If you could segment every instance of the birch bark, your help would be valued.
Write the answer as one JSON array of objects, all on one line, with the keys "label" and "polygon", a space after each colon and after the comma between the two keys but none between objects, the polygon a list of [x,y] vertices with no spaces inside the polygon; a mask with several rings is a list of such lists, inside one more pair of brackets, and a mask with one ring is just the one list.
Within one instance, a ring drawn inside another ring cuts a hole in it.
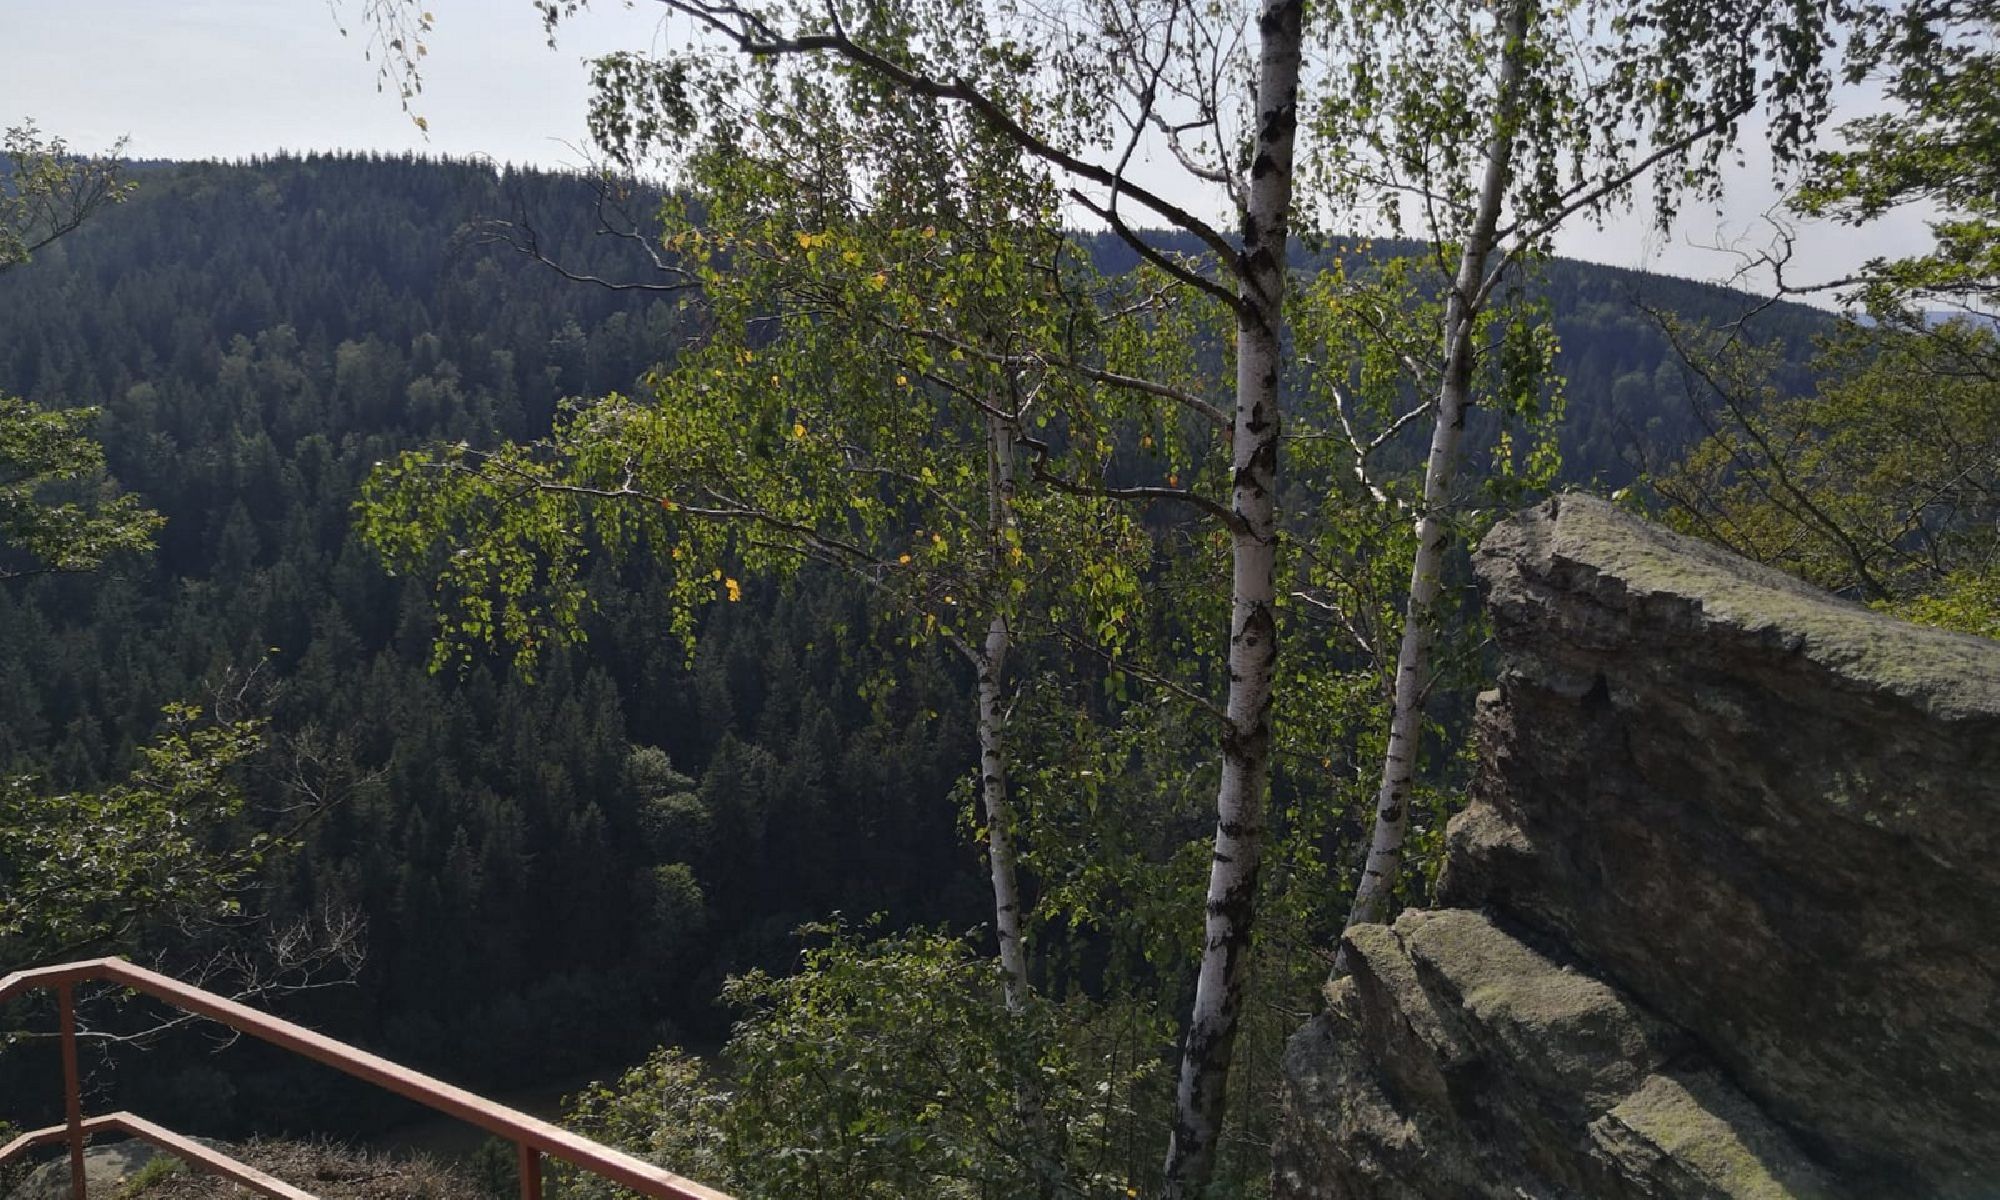
[{"label": "birch bark", "polygon": [[1236,407],[1233,424],[1231,629],[1217,824],[1206,903],[1203,952],[1177,1083],[1176,1104],[1165,1168],[1164,1195],[1171,1200],[1199,1197],[1212,1177],[1225,1109],[1229,1069],[1243,1007],[1264,831],[1264,803],[1271,745],[1270,711],[1277,650],[1275,565],[1277,544],[1276,497],[1280,419],[1278,403],[1294,149],[1304,16],[1302,0],[1267,0],[1259,14],[1260,53],[1254,150],[1242,234],[1239,298]]},{"label": "birch bark", "polygon": [[[1485,292],[1486,276],[1506,195],[1513,182],[1513,162],[1533,0],[1511,0],[1501,17],[1503,44],[1492,133],[1485,148],[1483,171],[1470,229],[1464,241],[1443,322],[1443,369],[1416,528],[1416,551],[1406,603],[1394,683],[1391,721],[1369,854],[1346,923],[1348,927],[1382,920],[1400,870],[1423,720],[1434,635],[1434,612],[1443,562],[1453,534],[1444,516],[1450,505],[1471,394],[1475,327]],[[1336,977],[1347,972],[1344,946],[1333,967]]]},{"label": "birch bark", "polygon": [[1007,1008],[1018,1013],[1027,998],[1029,981],[1021,928],[1021,906],[1013,841],[1014,819],[1008,782],[1005,711],[1002,684],[1012,639],[1005,585],[1008,556],[1014,544],[1015,444],[1010,427],[998,416],[989,416],[989,579],[998,589],[984,644],[976,658],[982,801],[987,823],[988,856],[995,909],[995,929]]}]

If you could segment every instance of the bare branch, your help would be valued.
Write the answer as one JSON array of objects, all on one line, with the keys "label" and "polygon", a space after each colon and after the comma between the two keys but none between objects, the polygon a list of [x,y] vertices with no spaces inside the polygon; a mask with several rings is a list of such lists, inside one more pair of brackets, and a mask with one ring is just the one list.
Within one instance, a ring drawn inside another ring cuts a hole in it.
[{"label": "bare branch", "polygon": [[1234,533],[1247,527],[1240,516],[1216,501],[1193,491],[1176,487],[1148,486],[1120,486],[1083,483],[1049,470],[1046,463],[1053,455],[1046,441],[1021,434],[1019,438],[1022,445],[1031,451],[1030,470],[1035,479],[1068,494],[1128,501],[1162,501],[1187,505],[1219,521]]},{"label": "bare branch", "polygon": [[1043,352],[1009,354],[993,351],[938,330],[921,327],[895,327],[895,331],[912,335],[996,366],[1018,368],[1035,366],[1052,368],[1103,384],[1167,399],[1196,413],[1215,426],[1226,429],[1231,425],[1230,416],[1216,405],[1184,390],[1144,378],[1111,371]]},{"label": "bare branch", "polygon": [[[459,231],[463,240],[472,245],[504,244],[572,282],[584,283],[612,291],[675,293],[697,286],[698,281],[692,273],[668,260],[659,252],[654,238],[638,231],[638,225],[611,195],[609,183],[601,177],[593,182],[598,223],[596,234],[630,242],[639,247],[653,270],[666,278],[659,280],[613,280],[570,268],[544,250],[539,232],[517,203],[515,218],[509,221],[494,219],[470,222]],[[612,220],[614,214],[625,219],[621,222]]]},{"label": "bare branch", "polygon": [[[1164,254],[1129,227],[1115,211],[1092,200],[1080,191],[1073,189],[1067,194],[1080,205],[1107,223],[1121,240],[1141,256],[1180,281],[1219,300],[1244,319],[1251,319],[1252,307],[1237,293]],[[1231,265],[1237,256],[1232,248],[1224,265]]]},{"label": "bare branch", "polygon": [[1754,97],[1716,115],[1710,121],[1657,148],[1620,171],[1571,194],[1554,208],[1539,215],[1532,223],[1520,222],[1498,229],[1494,236],[1496,242],[1513,241],[1502,251],[1469,301],[1475,310],[1482,306],[1514,263],[1534,245],[1576,214],[1620,193],[1660,163],[1723,131],[1755,107]]},{"label": "bare branch", "polygon": [[1187,209],[1113,171],[1063,150],[1026,128],[982,90],[963,78],[939,79],[917,73],[854,41],[840,26],[826,34],[784,35],[738,5],[697,0],[660,0],[667,7],[688,16],[754,58],[830,52],[915,95],[965,104],[990,126],[1029,155],[1074,176],[1111,190],[1114,196],[1127,195],[1174,226],[1201,238],[1225,265],[1233,265],[1235,252],[1224,235]]}]

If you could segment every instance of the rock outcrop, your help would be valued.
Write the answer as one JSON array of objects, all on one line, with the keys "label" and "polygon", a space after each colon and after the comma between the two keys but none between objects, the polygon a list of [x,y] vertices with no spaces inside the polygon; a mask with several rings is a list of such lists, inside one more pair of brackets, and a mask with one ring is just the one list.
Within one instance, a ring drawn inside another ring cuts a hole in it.
[{"label": "rock outcrop", "polygon": [[1277,1156],[1277,1194],[1288,1197],[2000,1197],[2000,643],[1909,626],[1641,521],[1593,498],[1567,495],[1498,527],[1476,554],[1501,654],[1500,686],[1478,705],[1481,763],[1469,808],[1451,823],[1439,910],[1352,932],[1353,975],[1329,989],[1329,1010],[1296,1036],[1288,1052],[1288,1126]]}]

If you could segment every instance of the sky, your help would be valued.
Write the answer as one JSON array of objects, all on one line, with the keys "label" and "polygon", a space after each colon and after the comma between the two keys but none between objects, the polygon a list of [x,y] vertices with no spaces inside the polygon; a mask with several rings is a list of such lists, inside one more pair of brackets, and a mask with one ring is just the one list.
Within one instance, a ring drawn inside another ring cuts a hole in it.
[{"label": "sky", "polygon": [[[6,70],[0,74],[0,125],[31,119],[80,150],[99,151],[126,137],[128,154],[144,158],[237,158],[274,152],[340,149],[480,156],[507,163],[576,168],[586,163],[587,58],[614,50],[665,48],[677,35],[656,4],[602,0],[564,23],[551,50],[531,0],[430,0],[435,23],[424,68],[425,89],[414,105],[429,127],[421,132],[390,92],[377,92],[377,64],[370,61],[363,0],[0,0],[0,44],[6,45]],[[1613,265],[1723,282],[1742,265],[1740,256],[1714,247],[1762,248],[1771,240],[1764,216],[1778,200],[1753,144],[1750,165],[1731,174],[1724,210],[1695,208],[1667,235],[1657,234],[1641,212],[1599,229],[1578,226],[1560,237],[1559,253]],[[1872,255],[1914,253],[1927,240],[1920,216],[1905,214],[1861,233],[1841,228],[1802,229],[1792,272],[1799,277],[1834,278]]]}]

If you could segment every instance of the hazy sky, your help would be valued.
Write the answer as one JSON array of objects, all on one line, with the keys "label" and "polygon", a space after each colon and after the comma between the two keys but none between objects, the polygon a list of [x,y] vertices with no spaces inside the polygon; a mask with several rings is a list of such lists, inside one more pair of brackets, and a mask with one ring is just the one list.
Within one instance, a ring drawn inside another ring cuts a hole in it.
[{"label": "hazy sky", "polygon": [[[418,109],[430,124],[426,139],[390,94],[377,92],[358,0],[329,5],[323,0],[0,0],[0,44],[6,47],[6,71],[0,74],[0,125],[31,117],[80,149],[98,150],[127,135],[130,154],[152,158],[232,158],[277,151],[345,148],[487,156],[501,162],[580,166],[587,92],[586,58],[612,49],[647,49],[675,36],[654,5],[603,0],[562,26],[557,49],[549,49],[530,0],[431,0],[436,20]],[[1669,239],[1649,234],[1643,216],[1565,235],[1559,249],[1575,257],[1708,279],[1726,277],[1738,260],[1694,245],[1767,239],[1759,216],[1775,202],[1765,174],[1754,166],[1733,176],[1726,212],[1691,212]],[[1859,235],[1848,229],[1807,234],[1796,261],[1799,275],[1835,275],[1873,254],[1906,252],[1923,244],[1922,222],[1911,216]]]}]

